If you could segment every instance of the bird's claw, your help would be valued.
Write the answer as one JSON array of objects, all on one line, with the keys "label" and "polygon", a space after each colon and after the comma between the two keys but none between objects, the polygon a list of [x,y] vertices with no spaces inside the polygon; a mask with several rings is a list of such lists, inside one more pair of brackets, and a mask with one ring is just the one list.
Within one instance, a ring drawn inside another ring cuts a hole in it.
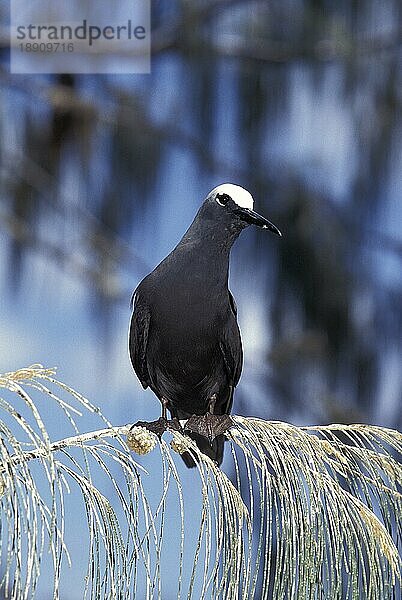
[{"label": "bird's claw", "polygon": [[131,429],[137,426],[143,427],[155,434],[161,439],[162,434],[167,430],[168,426],[168,420],[162,417],[161,417],[155,421],[148,422],[144,421],[139,421],[134,424]]},{"label": "bird's claw", "polygon": [[178,418],[174,417],[173,419],[168,421],[168,429],[172,431],[177,431],[181,433],[183,433],[183,429]]},{"label": "bird's claw", "polygon": [[192,415],[187,421],[184,427],[184,432],[188,431],[194,433],[198,434],[208,439],[210,445],[216,437],[223,434],[231,428],[233,424],[232,418],[228,414],[218,415],[210,413],[206,413],[205,415]]},{"label": "bird's claw", "polygon": [[130,429],[134,427],[139,426],[143,427],[155,434],[160,438],[166,430],[171,430],[183,432],[180,423],[177,418],[171,420],[161,417],[155,421],[148,422],[144,421],[139,421],[134,424]]}]

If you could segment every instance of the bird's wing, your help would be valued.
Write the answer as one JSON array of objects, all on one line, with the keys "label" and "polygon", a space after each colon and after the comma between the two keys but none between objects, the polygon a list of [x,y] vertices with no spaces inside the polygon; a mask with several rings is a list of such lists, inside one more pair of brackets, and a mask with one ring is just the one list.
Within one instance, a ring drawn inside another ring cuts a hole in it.
[{"label": "bird's wing", "polygon": [[235,388],[240,378],[242,367],[243,357],[241,343],[239,334],[239,342],[230,339],[230,336],[225,336],[220,343],[220,347],[224,360],[225,365],[229,378],[230,384]]},{"label": "bird's wing", "polygon": [[243,356],[241,339],[236,317],[237,315],[237,309],[235,301],[230,291],[229,292],[229,299],[232,312],[232,317],[229,321],[228,327],[225,328],[222,338],[220,341],[220,346],[230,383],[234,387],[237,385],[240,378],[242,368]]},{"label": "bird's wing", "polygon": [[237,306],[234,298],[230,290],[228,290],[229,296],[229,300],[231,308],[236,318],[237,316]]},{"label": "bird's wing", "polygon": [[129,347],[131,360],[134,370],[138,377],[144,389],[147,388],[150,382],[147,366],[146,354],[150,321],[150,311],[148,306],[141,297],[140,293],[137,291],[133,297],[134,305],[130,327],[129,340]]}]

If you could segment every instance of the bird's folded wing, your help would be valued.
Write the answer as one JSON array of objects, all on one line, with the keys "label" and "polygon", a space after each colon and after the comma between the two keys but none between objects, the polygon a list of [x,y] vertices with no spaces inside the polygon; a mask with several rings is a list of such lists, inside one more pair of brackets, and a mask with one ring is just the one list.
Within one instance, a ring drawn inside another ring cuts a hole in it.
[{"label": "bird's folded wing", "polygon": [[242,369],[243,359],[242,345],[241,340],[240,333],[236,318],[237,310],[233,295],[229,292],[229,299],[232,312],[227,325],[223,330],[223,334],[220,340],[219,345],[224,361],[225,366],[227,373],[229,384],[231,390],[228,399],[227,406],[223,408],[225,413],[230,413],[233,397],[233,392],[239,381]]},{"label": "bird's folded wing", "polygon": [[229,296],[229,300],[232,311],[235,317],[237,317],[237,306],[234,298],[232,293],[228,289]]},{"label": "bird's folded wing", "polygon": [[237,307],[233,296],[228,289],[229,297],[229,302],[233,317],[229,319],[227,326],[224,331],[219,344],[222,354],[230,383],[234,388],[238,384],[242,369],[243,357],[242,346],[239,328],[237,322]]},{"label": "bird's folded wing", "polygon": [[129,347],[131,360],[135,371],[144,389],[147,388],[150,382],[148,373],[146,356],[150,319],[150,311],[148,306],[142,299],[138,291],[135,295],[134,305],[130,328],[129,341]]}]

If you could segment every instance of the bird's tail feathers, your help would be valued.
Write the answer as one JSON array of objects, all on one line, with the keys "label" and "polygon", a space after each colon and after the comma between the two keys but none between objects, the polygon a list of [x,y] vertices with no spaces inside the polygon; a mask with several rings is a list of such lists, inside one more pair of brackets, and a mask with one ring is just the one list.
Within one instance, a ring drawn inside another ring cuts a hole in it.
[{"label": "bird's tail feathers", "polygon": [[[221,465],[223,458],[225,437],[224,435],[220,435],[215,438],[211,445],[209,442],[204,436],[192,432],[187,434],[194,441],[201,452],[216,462],[218,466]],[[193,453],[186,452],[181,455],[187,467],[192,468],[196,466],[197,459]]]},{"label": "bird's tail feathers", "polygon": [[[223,435],[218,435],[213,441],[211,445],[207,438],[199,434],[192,432],[186,432],[186,434],[194,441],[201,452],[216,462],[219,467],[223,460],[225,436]],[[192,468],[196,466],[197,458],[193,453],[185,452],[181,456],[187,467]],[[181,421],[190,419],[191,415],[175,407],[173,410],[169,409],[173,417],[175,417]]]}]

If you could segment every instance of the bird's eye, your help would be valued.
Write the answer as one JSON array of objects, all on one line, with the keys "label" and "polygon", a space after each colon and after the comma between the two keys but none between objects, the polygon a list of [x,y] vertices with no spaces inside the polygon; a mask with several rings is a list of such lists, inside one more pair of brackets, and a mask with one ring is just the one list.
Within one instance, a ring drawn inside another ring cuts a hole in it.
[{"label": "bird's eye", "polygon": [[218,193],[216,196],[216,200],[221,206],[225,206],[231,199],[231,198],[228,194],[224,193]]}]

